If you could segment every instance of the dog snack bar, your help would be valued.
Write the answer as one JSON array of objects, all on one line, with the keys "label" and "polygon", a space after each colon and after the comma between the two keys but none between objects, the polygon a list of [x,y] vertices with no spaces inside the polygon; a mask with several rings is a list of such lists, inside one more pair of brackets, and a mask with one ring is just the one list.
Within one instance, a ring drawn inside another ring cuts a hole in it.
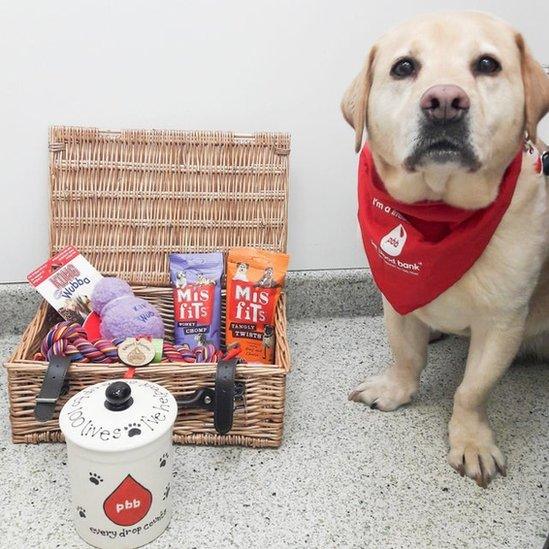
[{"label": "dog snack bar", "polygon": [[234,248],[229,251],[227,263],[227,301],[226,340],[227,350],[239,343],[241,350],[241,357],[248,362],[271,364],[274,360],[275,335],[274,330],[274,317],[277,303],[283,286],[288,265],[289,257],[285,254],[250,248]]},{"label": "dog snack bar", "polygon": [[171,281],[173,288],[174,316],[174,337],[176,345],[186,345],[190,349],[212,345],[218,350],[220,346],[221,288],[221,281],[224,261],[222,253],[207,253],[185,254],[173,253],[169,255]]}]

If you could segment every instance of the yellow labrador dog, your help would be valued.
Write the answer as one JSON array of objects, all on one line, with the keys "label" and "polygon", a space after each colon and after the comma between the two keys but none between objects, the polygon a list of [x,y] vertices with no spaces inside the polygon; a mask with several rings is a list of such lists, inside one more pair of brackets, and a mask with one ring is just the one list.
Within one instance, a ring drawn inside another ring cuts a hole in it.
[{"label": "yellow labrador dog", "polygon": [[[496,199],[503,174],[527,136],[535,142],[537,124],[549,109],[549,79],[531,55],[521,35],[501,20],[475,11],[422,16],[387,33],[371,48],[364,66],[345,94],[341,105],[345,119],[356,131],[356,151],[360,151],[365,128],[375,167],[391,197],[406,204],[422,201],[440,201],[455,207],[473,210],[487,207]],[[524,157],[512,200],[483,253],[461,279],[428,304],[402,317],[384,298],[384,315],[395,363],[358,386],[348,398],[387,412],[409,402],[418,389],[420,374],[425,365],[430,329],[471,336],[464,378],[455,395],[453,412],[449,425],[449,465],[485,487],[498,471],[505,475],[505,459],[498,447],[486,413],[485,400],[521,348],[549,358],[549,209],[547,181],[534,167],[531,157]]]}]

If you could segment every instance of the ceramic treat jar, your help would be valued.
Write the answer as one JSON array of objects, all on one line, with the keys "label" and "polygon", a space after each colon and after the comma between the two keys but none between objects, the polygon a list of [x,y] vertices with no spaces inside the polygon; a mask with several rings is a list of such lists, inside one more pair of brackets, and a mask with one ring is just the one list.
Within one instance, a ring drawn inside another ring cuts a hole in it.
[{"label": "ceramic treat jar", "polygon": [[173,468],[172,443],[172,432],[177,413],[177,405],[173,396],[158,384],[136,379],[102,382],[87,388],[72,397],[64,406],[60,415],[60,426],[67,442],[68,462],[72,493],[72,509],[77,532],[89,544],[102,548],[135,548],[150,542],[164,531],[171,519],[171,501],[170,486]]}]

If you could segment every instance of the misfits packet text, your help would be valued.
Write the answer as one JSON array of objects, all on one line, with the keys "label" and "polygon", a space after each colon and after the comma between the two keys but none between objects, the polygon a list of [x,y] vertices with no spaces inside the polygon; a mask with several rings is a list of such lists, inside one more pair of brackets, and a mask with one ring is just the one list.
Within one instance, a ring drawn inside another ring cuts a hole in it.
[{"label": "misfits packet text", "polygon": [[226,345],[228,350],[237,344],[241,349],[240,356],[248,362],[270,364],[274,363],[275,345],[275,315],[276,307],[285,279],[289,258],[286,254],[251,248],[234,248],[229,251],[227,262],[227,302],[226,325]]}]

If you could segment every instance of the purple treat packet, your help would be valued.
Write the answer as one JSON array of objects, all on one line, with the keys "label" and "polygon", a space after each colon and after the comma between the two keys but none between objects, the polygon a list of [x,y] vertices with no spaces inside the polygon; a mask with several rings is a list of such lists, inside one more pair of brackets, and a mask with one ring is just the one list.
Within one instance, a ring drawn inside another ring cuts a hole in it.
[{"label": "purple treat packet", "polygon": [[223,253],[207,253],[185,254],[171,253],[169,257],[170,267],[170,277],[173,288],[174,316],[174,338],[177,345],[187,344],[190,349],[211,344],[220,349],[221,293],[221,279],[223,272],[224,262]]}]

